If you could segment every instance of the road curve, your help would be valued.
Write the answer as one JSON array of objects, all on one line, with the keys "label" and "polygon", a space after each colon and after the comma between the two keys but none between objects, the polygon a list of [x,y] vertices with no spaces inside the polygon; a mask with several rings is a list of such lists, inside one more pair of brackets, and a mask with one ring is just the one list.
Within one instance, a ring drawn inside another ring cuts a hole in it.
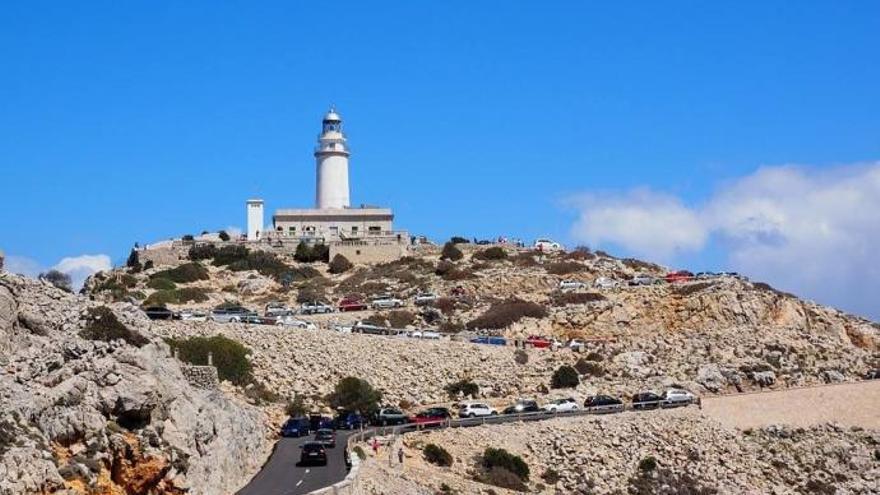
[{"label": "road curve", "polygon": [[260,471],[237,495],[302,495],[334,484],[344,479],[347,473],[343,455],[351,432],[338,431],[336,447],[328,449],[328,464],[324,466],[297,466],[300,455],[300,445],[313,439],[311,435],[298,438],[280,438],[269,460]]}]

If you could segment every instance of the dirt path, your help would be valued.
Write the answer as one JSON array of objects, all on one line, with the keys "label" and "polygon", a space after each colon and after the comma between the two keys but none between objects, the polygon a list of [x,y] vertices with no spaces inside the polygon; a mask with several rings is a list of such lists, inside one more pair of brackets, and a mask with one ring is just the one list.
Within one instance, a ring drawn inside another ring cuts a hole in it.
[{"label": "dirt path", "polygon": [[703,413],[730,427],[743,428],[761,427],[771,424],[786,424],[796,426],[807,426],[827,422],[836,422],[846,426],[858,426],[866,428],[880,429],[880,380],[862,382],[838,384],[799,389],[752,393],[708,398],[703,398]]}]

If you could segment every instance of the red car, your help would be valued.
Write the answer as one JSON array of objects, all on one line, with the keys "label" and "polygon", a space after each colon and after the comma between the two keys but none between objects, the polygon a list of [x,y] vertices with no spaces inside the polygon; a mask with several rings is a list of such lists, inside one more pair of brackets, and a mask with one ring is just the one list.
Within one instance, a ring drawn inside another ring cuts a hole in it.
[{"label": "red car", "polygon": [[670,283],[685,282],[690,281],[694,279],[694,274],[690,272],[685,270],[681,270],[667,274],[665,278],[666,282]]},{"label": "red car", "polygon": [[525,340],[526,344],[536,348],[546,348],[552,346],[552,341],[544,337],[536,336],[530,336]]},{"label": "red car", "polygon": [[417,425],[428,426],[435,426],[443,423],[452,416],[447,408],[439,407],[432,407],[421,412],[410,418],[410,422]]},{"label": "red car", "polygon": [[351,311],[359,311],[367,309],[367,305],[359,299],[354,297],[348,297],[341,299],[338,305],[338,309],[342,312]]}]

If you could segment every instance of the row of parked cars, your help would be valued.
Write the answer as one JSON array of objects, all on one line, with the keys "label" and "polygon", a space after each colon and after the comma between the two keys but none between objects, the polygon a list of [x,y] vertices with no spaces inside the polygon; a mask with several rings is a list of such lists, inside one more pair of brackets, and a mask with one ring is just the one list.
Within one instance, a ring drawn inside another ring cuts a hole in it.
[{"label": "row of parked cars", "polygon": [[[598,289],[612,289],[617,288],[624,284],[630,286],[647,286],[666,283],[677,283],[688,282],[698,280],[706,280],[727,277],[747,280],[747,278],[735,272],[700,272],[696,274],[685,270],[671,272],[661,277],[657,277],[649,274],[641,273],[636,274],[630,279],[622,282],[608,277],[599,277],[594,280],[592,286]],[[571,290],[581,290],[589,288],[591,286],[585,282],[577,280],[561,280],[558,285],[559,289],[564,291]]]}]

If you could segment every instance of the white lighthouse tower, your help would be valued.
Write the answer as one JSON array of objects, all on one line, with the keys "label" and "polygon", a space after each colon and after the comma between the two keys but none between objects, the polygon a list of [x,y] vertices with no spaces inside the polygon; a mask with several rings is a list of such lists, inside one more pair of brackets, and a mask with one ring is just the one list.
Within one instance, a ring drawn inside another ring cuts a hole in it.
[{"label": "white lighthouse tower", "polygon": [[322,120],[322,132],[319,138],[315,153],[317,171],[316,190],[316,209],[341,209],[350,207],[348,169],[349,152],[342,129],[342,120],[332,106]]}]

